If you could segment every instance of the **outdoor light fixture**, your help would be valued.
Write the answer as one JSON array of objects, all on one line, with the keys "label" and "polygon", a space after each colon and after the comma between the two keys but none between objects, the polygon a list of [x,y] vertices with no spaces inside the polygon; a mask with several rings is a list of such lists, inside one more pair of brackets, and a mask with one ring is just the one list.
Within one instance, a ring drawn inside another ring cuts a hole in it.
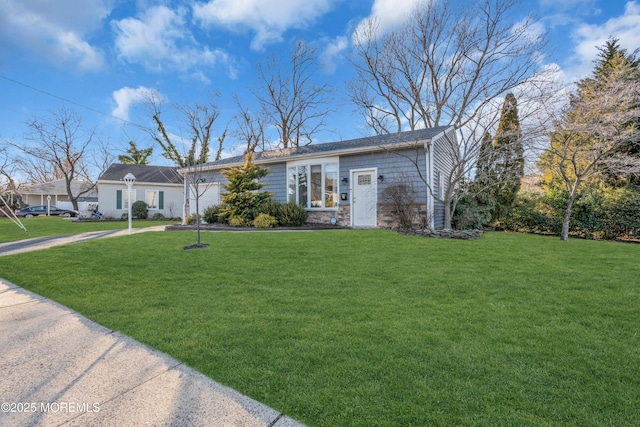
[{"label": "outdoor light fixture", "polygon": [[378,182],[381,183],[384,181],[384,177],[383,175],[379,175],[378,178]]},{"label": "outdoor light fixture", "polygon": [[47,197],[47,216],[50,216],[50,205],[51,197],[49,194]]},{"label": "outdoor light fixture", "polygon": [[131,196],[133,184],[135,183],[136,177],[131,173],[127,173],[123,179],[127,186],[128,190],[127,194],[128,210],[128,234],[132,234],[132,203]]},{"label": "outdoor light fixture", "polygon": [[348,183],[348,179],[347,177],[343,177],[342,179],[342,183],[343,185],[347,185]]}]

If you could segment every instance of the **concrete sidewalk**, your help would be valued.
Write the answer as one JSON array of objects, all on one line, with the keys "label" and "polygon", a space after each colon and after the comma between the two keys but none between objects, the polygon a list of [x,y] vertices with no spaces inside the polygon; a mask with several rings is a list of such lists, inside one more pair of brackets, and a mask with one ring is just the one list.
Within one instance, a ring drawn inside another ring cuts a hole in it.
[{"label": "concrete sidewalk", "polygon": [[103,327],[60,305],[0,279],[0,426],[131,426],[142,425],[165,426],[300,426],[301,424],[268,407],[229,388],[222,386],[168,356],[119,333]]}]

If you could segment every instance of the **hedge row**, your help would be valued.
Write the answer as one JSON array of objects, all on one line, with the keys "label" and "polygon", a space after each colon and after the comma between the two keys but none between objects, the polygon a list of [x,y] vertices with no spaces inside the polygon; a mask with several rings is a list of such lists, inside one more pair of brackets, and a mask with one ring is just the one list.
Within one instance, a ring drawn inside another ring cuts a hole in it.
[{"label": "hedge row", "polygon": [[[636,238],[640,237],[640,192],[630,188],[609,189],[594,187],[587,187],[578,196],[573,207],[570,223],[570,233],[584,238],[603,239]],[[527,193],[518,195],[509,215],[502,221],[495,226],[498,229],[535,233],[554,234],[559,236],[568,196],[566,191],[551,191],[545,194],[539,194]]]}]

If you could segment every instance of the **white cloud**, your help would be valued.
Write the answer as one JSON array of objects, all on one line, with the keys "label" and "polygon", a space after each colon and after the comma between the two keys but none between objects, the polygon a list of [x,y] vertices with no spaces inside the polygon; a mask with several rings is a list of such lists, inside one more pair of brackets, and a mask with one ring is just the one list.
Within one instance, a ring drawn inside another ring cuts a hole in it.
[{"label": "white cloud", "polygon": [[636,1],[631,1],[626,3],[623,15],[609,19],[601,25],[588,24],[584,23],[578,26],[573,32],[572,37],[576,42],[572,59],[574,65],[566,70],[567,75],[574,80],[582,78],[590,74],[593,69],[593,61],[597,58],[598,52],[597,47],[602,47],[611,36],[619,39],[620,46],[632,53],[638,46],[638,40],[640,40],[640,4]]},{"label": "white cloud", "polygon": [[336,59],[340,54],[348,48],[348,41],[347,37],[343,36],[338,36],[332,40],[328,41],[326,47],[321,56],[321,61],[326,74],[334,74],[337,68]]},{"label": "white cloud", "polygon": [[256,34],[251,43],[251,48],[255,50],[261,50],[265,45],[281,41],[283,33],[291,28],[303,29],[330,10],[335,0],[281,0],[277,1],[251,0],[210,0],[205,3],[196,3],[193,8],[194,18],[206,26],[213,26],[218,25],[233,29],[241,28],[253,30]]},{"label": "white cloud", "polygon": [[161,99],[160,94],[155,89],[142,86],[136,88],[124,87],[113,92],[112,96],[117,106],[112,111],[111,115],[122,120],[129,121],[129,113],[132,106],[143,102],[148,99],[150,95],[155,95],[157,99]]},{"label": "white cloud", "polygon": [[375,0],[370,13],[369,17],[364,20],[357,26],[356,31],[361,30],[366,21],[373,18],[377,20],[379,33],[382,34],[389,32],[401,25],[406,20],[419,4],[424,2],[424,0],[406,0],[402,1],[392,0]]},{"label": "white cloud", "polygon": [[12,50],[29,51],[60,66],[64,65],[83,71],[100,69],[104,62],[103,53],[87,41],[91,33],[101,28],[103,20],[109,15],[111,8],[111,0],[60,0],[53,2],[45,2],[37,0],[0,0],[0,36],[3,46],[10,54]]},{"label": "white cloud", "polygon": [[158,72],[172,70],[188,73],[201,79],[205,79],[201,69],[221,64],[228,67],[229,74],[233,77],[236,72],[227,53],[219,49],[211,49],[198,43],[187,27],[185,18],[186,10],[182,9],[173,10],[163,6],[158,6],[147,9],[140,17],[131,17],[112,22],[116,33],[115,46],[119,57],[131,63],[137,63],[149,70]]}]

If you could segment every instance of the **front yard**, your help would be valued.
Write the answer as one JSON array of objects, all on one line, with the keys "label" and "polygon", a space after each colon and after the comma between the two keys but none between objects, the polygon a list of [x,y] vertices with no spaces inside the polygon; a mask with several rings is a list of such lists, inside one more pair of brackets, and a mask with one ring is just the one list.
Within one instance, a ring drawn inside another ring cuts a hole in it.
[{"label": "front yard", "polygon": [[213,378],[311,426],[544,425],[640,425],[640,245],[575,240],[565,243],[556,238],[492,232],[473,242],[421,238],[377,230],[336,230],[292,233],[205,233],[202,240],[212,246],[204,250],[184,251],[182,246],[195,242],[194,232],[145,233],[0,258],[0,276],[63,304],[112,329],[117,330],[169,354]]},{"label": "front yard", "polygon": [[[0,218],[0,243],[38,237],[80,233],[94,231],[128,229],[128,221],[75,221],[71,218],[53,217],[35,217],[33,218],[20,218],[21,223],[27,228],[28,232],[26,232],[13,223],[7,218]],[[169,220],[156,221],[148,220],[132,220],[132,228],[150,227],[160,225],[170,225],[179,224],[181,221]]]}]

